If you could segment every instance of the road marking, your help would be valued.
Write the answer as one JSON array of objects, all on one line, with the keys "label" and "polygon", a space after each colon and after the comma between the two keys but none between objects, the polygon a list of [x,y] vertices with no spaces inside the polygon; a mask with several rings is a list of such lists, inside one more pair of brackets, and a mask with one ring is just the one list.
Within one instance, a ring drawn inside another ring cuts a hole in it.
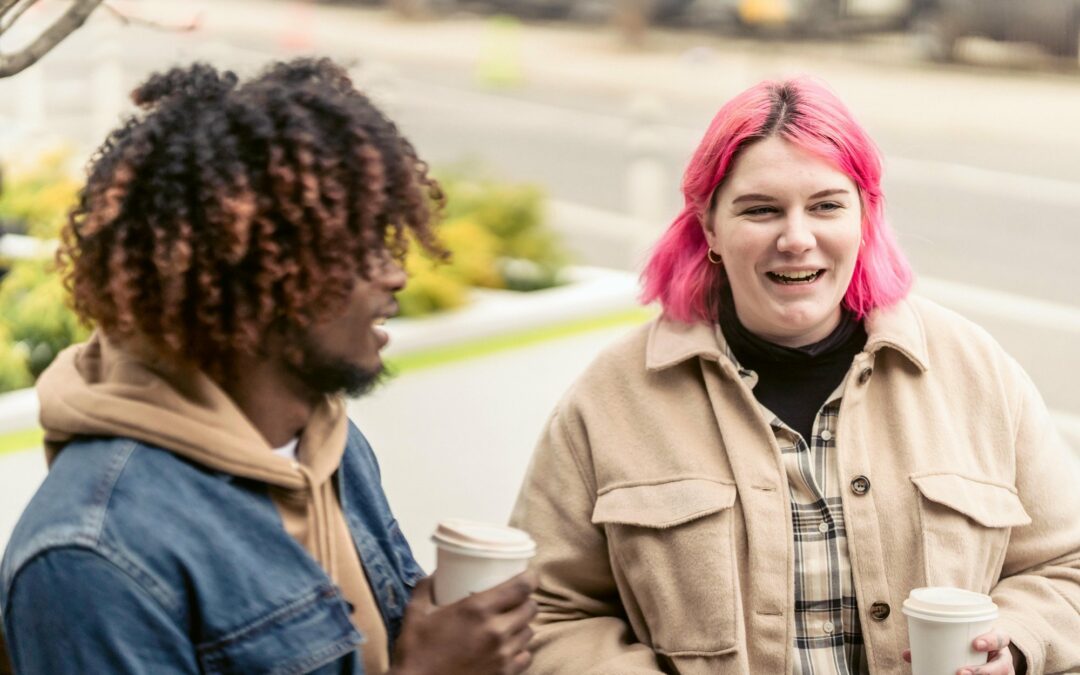
[{"label": "road marking", "polygon": [[956,308],[963,308],[979,314],[1002,318],[1036,330],[1040,329],[1080,335],[1080,307],[1055,302],[998,290],[989,289],[954,281],[928,277],[916,277],[916,291],[942,304]]},{"label": "road marking", "polygon": [[1038,202],[1043,206],[1058,205],[1070,207],[1080,207],[1080,183],[1071,181],[1017,173],[933,160],[889,156],[885,158],[886,177],[891,176],[909,182],[937,185],[945,183],[969,192],[990,195],[1022,196],[1025,200]]}]

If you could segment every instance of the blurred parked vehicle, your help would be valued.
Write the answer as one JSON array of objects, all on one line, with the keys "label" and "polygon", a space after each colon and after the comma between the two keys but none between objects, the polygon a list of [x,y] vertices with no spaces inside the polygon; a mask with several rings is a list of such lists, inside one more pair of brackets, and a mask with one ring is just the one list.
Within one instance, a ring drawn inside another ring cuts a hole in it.
[{"label": "blurred parked vehicle", "polygon": [[[695,4],[709,4],[694,0],[319,0],[326,3],[351,4],[372,6],[383,5],[411,12],[445,13],[457,9],[473,9],[490,12],[494,11],[527,18],[597,20],[610,18],[624,5],[636,3],[645,11],[650,20],[664,23],[669,22],[682,15],[687,8]],[[725,4],[734,4],[738,0],[725,0]]]},{"label": "blurred parked vehicle", "polygon": [[543,18],[565,18],[585,20],[609,20],[620,10],[632,5],[643,12],[651,22],[668,22],[679,16],[690,6],[695,4],[695,0],[457,0],[458,4],[466,6],[485,6],[498,11],[520,16]]},{"label": "blurred parked vehicle", "polygon": [[906,27],[919,8],[936,0],[320,0],[348,4],[389,6],[404,14],[444,14],[460,9],[503,13],[524,18],[563,19],[592,22],[609,21],[626,12],[640,12],[647,23],[699,27],[724,27],[752,31],[831,35],[872,30],[892,30]]},{"label": "blurred parked vehicle", "polygon": [[[822,35],[834,35],[859,32],[900,29],[906,27],[926,0],[719,0],[729,5],[734,4],[738,21],[744,28]],[[718,0],[697,0],[702,4],[714,3]]]},{"label": "blurred parked vehicle", "polygon": [[919,12],[913,25],[921,50],[926,57],[936,61],[949,61],[955,58],[957,41],[965,37],[974,36],[1009,42],[1027,42],[1036,44],[1053,54],[1080,60],[1080,0],[934,0]]}]

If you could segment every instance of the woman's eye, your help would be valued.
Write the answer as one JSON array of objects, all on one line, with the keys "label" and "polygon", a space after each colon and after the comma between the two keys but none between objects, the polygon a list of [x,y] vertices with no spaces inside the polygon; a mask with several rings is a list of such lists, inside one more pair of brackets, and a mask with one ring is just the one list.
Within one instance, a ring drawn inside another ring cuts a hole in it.
[{"label": "woman's eye", "polygon": [[777,207],[767,206],[758,206],[747,209],[743,213],[743,215],[750,216],[764,216],[773,214],[778,212]]},{"label": "woman's eye", "polygon": [[843,205],[835,202],[825,202],[819,204],[814,207],[814,209],[819,211],[830,212],[842,209],[844,208]]}]

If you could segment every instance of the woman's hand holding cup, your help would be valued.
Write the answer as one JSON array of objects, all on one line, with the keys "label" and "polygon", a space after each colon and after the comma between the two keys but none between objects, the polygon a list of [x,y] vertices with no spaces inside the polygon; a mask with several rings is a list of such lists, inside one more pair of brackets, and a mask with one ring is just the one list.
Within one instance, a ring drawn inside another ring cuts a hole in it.
[{"label": "woman's hand holding cup", "polygon": [[[1012,644],[1009,635],[1000,629],[994,629],[989,632],[979,636],[973,640],[972,646],[975,651],[988,653],[988,659],[985,664],[968,666],[962,668],[957,671],[957,675],[1024,675],[1026,671],[1026,662],[1022,653]],[[903,657],[906,662],[911,663],[911,650],[904,650]]]}]

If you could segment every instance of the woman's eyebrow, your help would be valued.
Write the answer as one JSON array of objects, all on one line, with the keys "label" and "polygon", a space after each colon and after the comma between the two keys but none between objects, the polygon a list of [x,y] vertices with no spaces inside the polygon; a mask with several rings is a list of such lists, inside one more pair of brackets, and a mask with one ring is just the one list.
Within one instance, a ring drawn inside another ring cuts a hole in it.
[{"label": "woman's eyebrow", "polygon": [[768,195],[757,193],[743,194],[732,201],[733,204],[750,201],[766,201],[773,202],[777,201],[776,198]]},{"label": "woman's eyebrow", "polygon": [[835,189],[828,189],[820,191],[810,196],[809,199],[816,199],[829,196],[840,194],[850,194],[849,190],[841,188],[837,188]]},{"label": "woman's eyebrow", "polygon": [[[743,202],[777,202],[776,198],[772,196],[760,193],[750,193],[739,196],[732,200],[732,204],[737,204]],[[839,188],[825,189],[810,195],[809,199],[816,199],[841,194],[850,194],[849,189]]]}]

